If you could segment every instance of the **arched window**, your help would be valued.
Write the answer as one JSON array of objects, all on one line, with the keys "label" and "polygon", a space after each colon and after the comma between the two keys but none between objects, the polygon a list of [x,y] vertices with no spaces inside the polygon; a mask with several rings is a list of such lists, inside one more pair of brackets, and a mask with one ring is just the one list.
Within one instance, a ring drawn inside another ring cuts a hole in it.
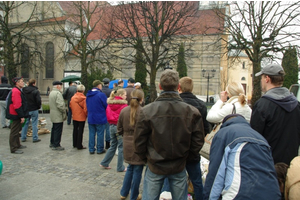
[{"label": "arched window", "polygon": [[30,58],[29,47],[27,44],[23,43],[21,46],[21,76],[24,78],[29,78],[29,65],[30,61],[29,63]]},{"label": "arched window", "polygon": [[46,45],[46,56],[45,63],[46,71],[45,69],[46,73],[46,78],[54,78],[54,46],[52,42],[48,42]]},{"label": "arched window", "polygon": [[244,81],[247,79],[244,77],[242,77],[241,80]]}]

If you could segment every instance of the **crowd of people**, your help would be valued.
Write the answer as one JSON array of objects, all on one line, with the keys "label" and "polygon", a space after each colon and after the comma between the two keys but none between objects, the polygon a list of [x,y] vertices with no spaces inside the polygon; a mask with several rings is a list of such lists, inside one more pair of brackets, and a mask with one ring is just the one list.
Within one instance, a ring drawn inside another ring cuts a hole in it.
[{"label": "crowd of people", "polygon": [[[164,70],[160,77],[159,86],[161,93],[154,102],[144,106],[144,93],[139,82],[135,82],[133,78],[128,78],[128,85],[125,89],[123,80],[119,80],[117,85],[113,89],[109,88],[110,79],[106,78],[93,81],[93,88],[85,94],[85,86],[81,84],[70,83],[68,88],[62,93],[62,81],[53,81],[53,87],[49,94],[50,116],[52,124],[50,143],[50,149],[61,151],[65,149],[60,145],[64,120],[69,125],[73,124],[73,147],[79,150],[88,149],[90,154],[105,154],[103,160],[99,163],[100,167],[107,170],[111,169],[110,163],[117,151],[117,172],[126,172],[120,192],[120,200],[128,197],[132,200],[141,199],[146,200],[159,199],[162,190],[170,191],[173,200],[180,200],[187,199],[188,193],[187,176],[191,180],[194,190],[194,199],[198,200],[207,199],[287,199],[300,199],[300,178],[297,172],[300,168],[300,159],[299,155],[300,135],[300,105],[294,95],[290,93],[288,89],[282,86],[284,79],[284,69],[278,64],[269,64],[254,76],[261,76],[262,97],[251,108],[248,104],[242,84],[236,81],[229,82],[226,89],[220,93],[220,98],[208,111],[205,103],[193,94],[193,80],[189,77],[180,78],[177,71],[170,69]],[[28,126],[31,119],[33,135],[33,142],[40,142],[37,132],[38,111],[41,106],[41,97],[35,79],[30,79],[26,88],[22,77],[17,77],[12,80],[16,87],[10,87],[6,77],[1,77],[0,91],[1,121],[2,128],[11,127],[9,141],[11,153],[21,154],[26,147],[20,143],[19,133],[21,130],[21,141],[25,143]],[[200,163],[201,157],[199,153],[205,140],[205,136],[210,133],[213,124],[222,125],[212,141],[210,151],[208,173],[204,183],[202,177]],[[83,136],[86,119],[88,124],[89,134],[89,140],[88,147],[83,145]],[[142,195],[139,188],[145,168]],[[11,120],[10,125],[4,118]],[[128,164],[126,168],[124,161]]]}]

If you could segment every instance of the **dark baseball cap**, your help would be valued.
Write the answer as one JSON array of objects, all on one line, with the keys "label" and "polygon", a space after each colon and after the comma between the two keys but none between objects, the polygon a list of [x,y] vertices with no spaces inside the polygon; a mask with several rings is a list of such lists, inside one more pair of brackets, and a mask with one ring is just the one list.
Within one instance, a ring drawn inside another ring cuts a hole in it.
[{"label": "dark baseball cap", "polygon": [[135,80],[133,78],[129,78],[128,81],[130,83],[135,83]]},{"label": "dark baseball cap", "polygon": [[12,80],[15,85],[19,80],[23,79],[23,77],[14,77]]}]

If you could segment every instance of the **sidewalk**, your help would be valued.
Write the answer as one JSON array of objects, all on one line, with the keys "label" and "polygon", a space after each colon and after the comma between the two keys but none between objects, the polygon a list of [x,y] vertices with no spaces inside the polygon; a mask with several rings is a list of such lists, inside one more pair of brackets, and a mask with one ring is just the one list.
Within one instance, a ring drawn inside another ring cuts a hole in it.
[{"label": "sidewalk", "polygon": [[[32,143],[32,137],[27,137],[27,142],[20,143],[27,146],[23,154],[11,154],[9,148],[9,137],[10,129],[0,129],[0,159],[3,163],[3,170],[0,176],[0,199],[7,200],[40,200],[55,199],[64,200],[70,199],[109,200],[120,199],[120,191],[125,173],[116,171],[116,167],[117,157],[113,159],[110,165],[113,169],[107,170],[99,167],[99,162],[104,158],[105,154],[96,154],[90,155],[88,149],[80,150],[74,149],[72,143],[72,136],[73,126],[64,122],[63,132],[61,144],[66,149],[63,151],[55,151],[49,148],[50,138],[50,134],[40,135],[39,137],[42,141],[38,143]],[[87,122],[84,131],[83,145],[88,147],[88,128]],[[46,127],[51,131],[52,124],[49,118],[49,114],[43,114],[47,121]]]}]

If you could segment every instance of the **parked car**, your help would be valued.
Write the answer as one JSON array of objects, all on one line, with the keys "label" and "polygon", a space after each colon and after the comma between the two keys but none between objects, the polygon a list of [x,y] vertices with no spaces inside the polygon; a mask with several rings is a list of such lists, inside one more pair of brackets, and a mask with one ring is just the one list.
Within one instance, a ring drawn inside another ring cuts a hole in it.
[{"label": "parked car", "polygon": [[299,102],[300,102],[300,84],[294,84],[292,85],[291,85],[289,89],[291,93],[292,92],[293,93]]}]

